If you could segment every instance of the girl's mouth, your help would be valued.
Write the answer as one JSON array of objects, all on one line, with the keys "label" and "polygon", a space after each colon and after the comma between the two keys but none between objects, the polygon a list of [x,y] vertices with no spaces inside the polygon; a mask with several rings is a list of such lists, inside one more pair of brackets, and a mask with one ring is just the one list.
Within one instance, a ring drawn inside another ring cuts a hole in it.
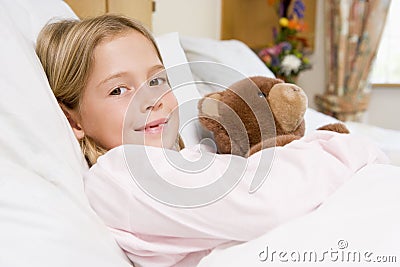
[{"label": "girl's mouth", "polygon": [[164,118],[162,118],[148,123],[138,129],[134,130],[137,131],[138,131],[149,134],[154,134],[161,133],[163,129],[168,122],[168,119]]}]

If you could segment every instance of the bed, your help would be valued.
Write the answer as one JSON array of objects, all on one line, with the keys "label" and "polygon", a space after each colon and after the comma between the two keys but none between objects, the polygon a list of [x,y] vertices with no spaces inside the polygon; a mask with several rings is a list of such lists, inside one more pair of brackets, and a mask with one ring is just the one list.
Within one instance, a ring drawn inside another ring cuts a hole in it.
[{"label": "bed", "polygon": [[[34,52],[34,41],[41,28],[51,19],[77,18],[69,6],[59,0],[19,1],[0,1],[0,51],[1,57],[0,86],[2,93],[0,100],[0,123],[2,131],[0,138],[0,231],[1,241],[0,266],[20,267],[25,266],[99,266],[132,266],[107,229],[91,208],[84,194],[82,175],[88,168],[66,119],[52,94],[39,61]],[[370,137],[388,154],[394,164],[373,166],[360,172],[314,212],[279,227],[254,240],[239,245],[216,249],[202,260],[198,266],[261,266],[269,263],[274,266],[295,263],[288,255],[293,251],[301,253],[312,249],[324,256],[323,251],[354,252],[364,253],[358,265],[363,266],[368,259],[370,266],[389,259],[400,261],[400,232],[398,228],[400,224],[400,168],[394,165],[400,165],[400,133],[357,123],[347,123],[352,133]],[[163,59],[169,71],[172,86],[180,87],[176,92],[179,103],[193,103],[186,106],[183,122],[197,116],[192,104],[205,93],[222,89],[205,83],[223,78],[225,83],[251,75],[273,75],[244,44],[238,41],[218,41],[180,36],[176,32],[156,37]],[[195,144],[208,134],[194,121],[183,128],[182,135],[187,145]],[[336,120],[309,108],[306,114],[306,131],[311,131],[318,126]],[[339,260],[330,259],[320,262],[320,266],[336,265]],[[308,266],[307,261],[297,262],[295,266]],[[271,263],[271,250],[277,251],[273,262]],[[212,61],[212,64],[196,64],[197,61]],[[226,72],[226,68],[231,75],[223,76],[218,71]],[[213,72],[203,66],[217,67]],[[344,262],[339,266],[346,266],[350,262]],[[380,259],[374,256],[389,256]],[[391,266],[397,263],[386,263]]]}]

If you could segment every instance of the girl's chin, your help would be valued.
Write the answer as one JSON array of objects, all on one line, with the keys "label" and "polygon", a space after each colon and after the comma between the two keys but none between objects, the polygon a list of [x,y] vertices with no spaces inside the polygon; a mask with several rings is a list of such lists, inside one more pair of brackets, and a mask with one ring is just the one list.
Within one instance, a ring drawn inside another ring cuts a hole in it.
[{"label": "girl's chin", "polygon": [[174,149],[175,147],[175,140],[176,138],[171,137],[171,133],[164,132],[164,134],[162,134],[162,132],[151,133],[151,132],[146,133],[140,132],[134,131],[136,132],[131,132],[124,136],[123,144],[132,144],[143,145],[162,148],[167,149]]},{"label": "girl's chin", "polygon": [[144,145],[149,146],[162,148],[167,149],[171,149],[173,148],[173,144],[171,145],[170,143],[172,142],[166,142],[161,139],[161,137],[156,138],[153,136],[150,137],[146,136],[144,138]]}]

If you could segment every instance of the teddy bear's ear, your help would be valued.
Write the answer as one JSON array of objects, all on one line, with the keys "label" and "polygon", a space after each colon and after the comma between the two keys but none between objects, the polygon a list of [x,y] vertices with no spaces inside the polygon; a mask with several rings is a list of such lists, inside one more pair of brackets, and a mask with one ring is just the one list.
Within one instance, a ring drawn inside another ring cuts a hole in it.
[{"label": "teddy bear's ear", "polygon": [[199,109],[202,114],[203,115],[207,115],[205,116],[215,118],[219,117],[219,108],[218,108],[220,100],[223,94],[219,93],[212,93],[207,95],[202,99],[201,100],[199,104]]}]

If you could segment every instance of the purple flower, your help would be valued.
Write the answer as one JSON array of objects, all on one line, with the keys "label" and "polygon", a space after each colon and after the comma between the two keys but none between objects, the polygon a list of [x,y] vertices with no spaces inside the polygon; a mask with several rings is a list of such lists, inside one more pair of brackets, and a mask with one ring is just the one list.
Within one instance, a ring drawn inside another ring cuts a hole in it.
[{"label": "purple flower", "polygon": [[258,52],[259,57],[263,57],[267,55],[268,54],[266,50],[266,48],[262,49],[262,50]]},{"label": "purple flower", "polygon": [[279,58],[277,57],[272,57],[271,66],[279,66],[280,64]]},{"label": "purple flower", "polygon": [[262,49],[259,53],[259,56],[263,57],[264,56],[267,54],[271,56],[275,56],[279,55],[282,51],[282,49],[280,45],[275,45],[275,46]]},{"label": "purple flower", "polygon": [[285,17],[289,18],[291,16],[288,16],[289,7],[292,1],[293,0],[280,0],[279,12],[279,16],[281,17]]},{"label": "purple flower", "polygon": [[276,27],[273,27],[272,30],[273,38],[276,42],[278,35],[278,31]]},{"label": "purple flower", "polygon": [[283,1],[280,1],[279,9],[278,14],[279,12],[279,17],[284,17],[285,14],[284,13],[285,8],[284,5]]},{"label": "purple flower", "polygon": [[279,55],[282,51],[282,50],[281,46],[277,45],[269,48],[266,48],[267,53],[271,55],[271,56],[275,56]]},{"label": "purple flower", "polygon": [[295,0],[294,6],[293,9],[294,12],[299,19],[303,19],[304,17],[305,5],[302,0]]},{"label": "purple flower", "polygon": [[281,47],[282,51],[290,51],[292,49],[292,45],[288,42],[282,42],[278,45]]}]

